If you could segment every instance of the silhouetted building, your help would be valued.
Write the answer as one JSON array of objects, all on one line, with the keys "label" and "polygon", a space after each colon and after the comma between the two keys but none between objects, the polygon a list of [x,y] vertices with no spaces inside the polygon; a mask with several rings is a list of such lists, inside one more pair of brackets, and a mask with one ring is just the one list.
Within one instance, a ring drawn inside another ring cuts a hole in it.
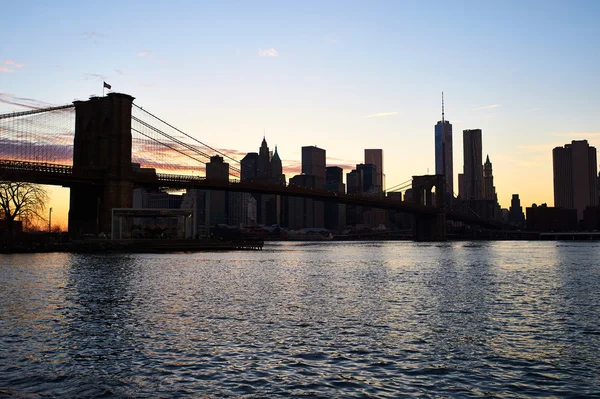
[{"label": "silhouetted building", "polygon": [[596,148],[589,146],[587,140],[573,140],[571,144],[567,144],[563,147],[557,147],[553,149],[554,202],[556,207],[561,207],[569,209],[576,209],[579,220],[583,219],[583,211],[588,206],[594,206],[598,204],[597,158],[596,153]]},{"label": "silhouetted building", "polygon": [[584,221],[583,226],[585,230],[590,231],[600,231],[600,206],[589,206],[585,208],[584,213]]},{"label": "silhouetted building", "polygon": [[543,232],[553,232],[576,231],[578,226],[577,211],[573,209],[558,208],[554,207],[549,207],[545,204],[538,206],[534,204],[530,207],[526,208],[527,216],[527,230]]},{"label": "silhouetted building", "polygon": [[442,120],[437,123],[435,127],[435,174],[444,176],[446,181],[446,192],[450,194],[448,198],[452,199],[453,195],[453,141],[452,124],[444,119],[444,111],[443,92],[442,95]]},{"label": "silhouetted building", "polygon": [[483,195],[482,180],[483,176],[482,153],[482,133],[481,129],[463,130],[464,181],[465,195],[463,199],[472,200],[482,199]]},{"label": "silhouetted building", "polygon": [[[325,228],[332,230],[338,230],[344,227],[346,223],[346,205],[331,201],[324,202],[324,205]],[[345,192],[345,186],[343,183],[343,170],[341,167],[333,166],[326,168],[326,182],[325,187],[328,191],[332,191],[344,194]]]},{"label": "silhouetted building", "polygon": [[[218,224],[228,224],[229,222],[228,214],[229,206],[229,197],[227,192],[219,190],[205,190],[205,203],[209,217],[209,222],[210,226],[214,226]],[[214,156],[210,158],[210,162],[206,164],[206,179],[210,181],[227,182],[229,178],[229,164],[224,162],[223,158],[219,156]]]},{"label": "silhouetted building", "polygon": [[520,203],[519,194],[513,194],[512,196],[510,210],[509,208],[508,222],[517,225],[523,225],[525,220],[524,214]]},{"label": "silhouetted building", "polygon": [[365,149],[365,158],[364,160],[365,164],[371,164],[375,166],[376,172],[376,178],[374,184],[374,192],[382,192],[384,189],[384,184],[383,161],[383,149]]},{"label": "silhouetted building", "polygon": [[[272,184],[281,185],[285,184],[285,176],[282,172],[282,163],[276,147],[272,155],[264,136],[258,153],[249,153],[241,160],[241,180],[246,182],[251,181]],[[257,210],[256,222],[261,224],[268,225],[280,224],[281,206],[281,197],[276,195],[260,194],[252,194],[257,204],[256,212]],[[248,202],[240,199],[234,202],[241,205],[246,208]],[[235,212],[239,212],[243,213],[244,210]]]},{"label": "silhouetted building", "polygon": [[251,152],[246,154],[246,155],[241,161],[241,175],[240,179],[242,182],[257,181],[257,176],[258,162],[259,156],[257,152]]},{"label": "silhouetted building", "polygon": [[[324,212],[323,201],[316,201],[310,198],[296,197],[288,197],[288,204],[287,227],[292,230],[296,230],[304,228],[324,228]],[[313,175],[302,174],[294,176],[290,179],[289,184],[295,186],[314,189],[318,183],[319,178]]]},{"label": "silhouetted building", "polygon": [[315,188],[323,188],[325,183],[326,175],[326,150],[313,146],[304,146],[302,149],[302,173],[308,175],[312,175],[316,177],[315,184],[316,184]]},{"label": "silhouetted building", "polygon": [[334,184],[343,183],[343,169],[340,167],[336,166],[332,166],[330,167],[326,167],[326,184]]},{"label": "silhouetted building", "polygon": [[360,176],[362,193],[369,193],[374,194],[378,192],[375,185],[377,177],[377,171],[375,165],[371,164],[359,164],[355,167]]},{"label": "silhouetted building", "polygon": [[459,175],[458,173],[458,187],[459,191],[458,193],[460,198],[463,199],[465,198],[466,194],[466,192],[464,184],[464,174],[460,173]]},{"label": "silhouetted building", "polygon": [[483,187],[483,193],[484,199],[489,200],[497,200],[497,197],[493,180],[492,165],[488,155],[485,162],[483,170],[483,178],[484,182]]},{"label": "silhouetted building", "polygon": [[347,194],[358,194],[362,193],[362,182],[360,173],[356,170],[352,170],[352,171],[346,174],[346,178]]}]

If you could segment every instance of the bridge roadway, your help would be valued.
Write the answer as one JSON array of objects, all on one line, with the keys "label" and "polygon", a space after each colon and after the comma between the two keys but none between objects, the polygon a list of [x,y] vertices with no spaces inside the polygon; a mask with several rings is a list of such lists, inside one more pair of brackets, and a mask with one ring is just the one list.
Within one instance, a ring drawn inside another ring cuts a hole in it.
[{"label": "bridge roadway", "polygon": [[[257,182],[221,181],[216,181],[197,176],[141,172],[143,173],[132,173],[132,179],[136,187],[151,188],[194,189],[210,189],[234,192],[244,192],[310,198],[315,200],[332,201],[345,204],[391,210],[416,215],[435,215],[441,212],[438,208],[380,197],[348,194],[316,189],[310,189],[291,185],[283,186]],[[0,180],[7,181],[16,181],[69,187],[73,185],[84,184],[101,185],[105,183],[107,178],[104,170],[100,169],[87,168],[74,171],[72,166],[66,165],[8,160],[0,160]],[[485,227],[495,229],[512,229],[513,227],[495,220],[484,220],[473,214],[467,214],[445,210],[446,220],[451,220],[472,223]]]}]

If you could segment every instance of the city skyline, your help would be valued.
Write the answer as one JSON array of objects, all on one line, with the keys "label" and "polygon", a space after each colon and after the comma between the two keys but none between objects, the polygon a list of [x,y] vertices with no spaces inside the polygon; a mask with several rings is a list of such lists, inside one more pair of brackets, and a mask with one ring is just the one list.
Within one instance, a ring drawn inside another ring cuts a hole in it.
[{"label": "city skyline", "polygon": [[[364,148],[382,148],[386,153],[384,164],[387,187],[435,169],[434,140],[430,127],[439,119],[439,92],[445,91],[448,118],[457,132],[468,129],[483,130],[483,153],[494,159],[494,181],[501,206],[508,207],[512,194],[519,193],[523,204],[553,202],[552,149],[571,140],[587,139],[592,146],[598,147],[600,134],[594,122],[596,110],[600,108],[598,74],[594,72],[600,57],[595,39],[600,33],[594,19],[600,8],[595,2],[579,2],[574,5],[546,2],[487,4],[461,3],[451,10],[440,11],[434,4],[397,4],[392,2],[346,6],[312,3],[291,6],[267,2],[252,6],[222,4],[206,6],[183,2],[177,11],[166,5],[151,5],[139,19],[136,4],[107,3],[96,5],[69,3],[54,5],[8,4],[6,11],[9,18],[3,29],[5,40],[0,61],[0,112],[9,112],[44,103],[59,104],[101,93],[103,80],[112,85],[112,90],[132,94],[140,105],[177,124],[179,128],[219,148],[248,152],[256,147],[256,140],[265,130],[270,142],[278,145],[286,175],[299,166],[301,146],[315,145],[328,151],[327,165],[341,165],[347,172],[362,159]],[[453,142],[454,191],[458,191],[456,171],[462,171],[462,144],[459,139]],[[56,200],[65,189],[53,188],[53,220],[60,222],[61,206]],[[442,12],[448,14],[437,27],[426,23]],[[438,55],[444,59],[443,65],[435,65]],[[467,17],[468,27],[456,26]],[[73,23],[57,27],[56,20]],[[160,22],[161,30],[151,28]]]}]

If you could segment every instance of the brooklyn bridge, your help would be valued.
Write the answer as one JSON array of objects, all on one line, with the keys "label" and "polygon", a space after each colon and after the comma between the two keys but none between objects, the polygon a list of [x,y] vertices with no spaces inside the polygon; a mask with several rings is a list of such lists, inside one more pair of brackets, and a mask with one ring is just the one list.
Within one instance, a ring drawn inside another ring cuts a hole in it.
[{"label": "brooklyn bridge", "polygon": [[[497,220],[483,218],[468,209],[455,209],[447,205],[443,195],[432,195],[445,192],[445,181],[442,175],[411,176],[412,201],[402,201],[386,197],[340,193],[319,189],[310,189],[293,185],[241,181],[240,162],[224,152],[197,139],[135,104],[131,95],[111,93],[66,105],[0,115],[0,180],[64,186],[70,188],[69,233],[73,237],[111,230],[112,209],[133,207],[133,188],[190,190],[198,189],[267,194],[308,198],[351,205],[391,210],[414,215],[414,239],[421,241],[441,241],[446,239],[447,221],[455,221],[488,229],[509,230],[511,226]],[[226,157],[230,163],[228,179],[210,179],[205,176],[205,164],[215,155]]]}]

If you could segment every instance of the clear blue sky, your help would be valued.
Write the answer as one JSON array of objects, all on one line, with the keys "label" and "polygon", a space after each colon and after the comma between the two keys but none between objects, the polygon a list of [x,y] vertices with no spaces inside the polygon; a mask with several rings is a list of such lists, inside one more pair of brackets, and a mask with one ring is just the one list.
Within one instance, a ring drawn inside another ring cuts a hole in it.
[{"label": "clear blue sky", "polygon": [[361,163],[364,148],[383,148],[388,187],[434,168],[433,126],[440,117],[440,91],[446,92],[446,116],[454,125],[454,171],[462,172],[462,129],[482,128],[484,155],[489,154],[494,166],[495,181],[502,206],[508,206],[511,193],[520,193],[525,206],[535,202],[552,202],[551,148],[574,139],[587,138],[592,145],[600,146],[600,22],[600,1],[467,1],[445,2],[423,1],[275,1],[271,2],[127,1],[23,1],[3,3],[0,54],[0,113],[20,109],[10,103],[18,96],[59,104],[101,93],[103,79],[112,85],[114,90],[134,95],[138,104],[212,145],[244,151],[257,151],[265,128],[270,147],[277,144],[284,163],[299,162],[301,145],[316,145],[326,149],[330,165]]}]

